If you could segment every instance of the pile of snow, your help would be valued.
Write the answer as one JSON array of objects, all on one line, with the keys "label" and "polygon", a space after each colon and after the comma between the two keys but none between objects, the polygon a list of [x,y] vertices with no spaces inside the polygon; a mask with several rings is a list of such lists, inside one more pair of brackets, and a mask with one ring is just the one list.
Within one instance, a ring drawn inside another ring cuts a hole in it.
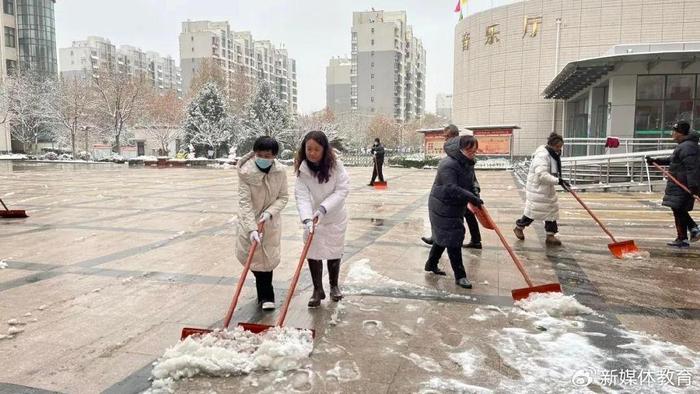
[{"label": "pile of snow", "polygon": [[23,154],[3,154],[1,155],[0,156],[0,160],[26,160],[27,158],[27,156]]},{"label": "pile of snow", "polygon": [[153,156],[136,156],[138,157],[130,158],[129,161],[157,161],[157,157]]},{"label": "pile of snow", "polygon": [[556,317],[581,315],[590,314],[594,314],[593,310],[581,304],[572,296],[567,296],[561,293],[552,292],[550,293],[533,293],[527,298],[515,302],[515,306],[519,307],[526,311],[537,313],[545,313],[550,316]]},{"label": "pile of snow", "polygon": [[648,260],[650,257],[650,253],[647,251],[638,251],[636,252],[624,253],[622,256],[623,259],[644,260]]},{"label": "pile of snow", "polygon": [[419,393],[423,394],[444,393],[461,393],[486,394],[493,393],[493,390],[477,386],[470,385],[451,379],[432,378],[429,382],[423,383],[424,388]]},{"label": "pile of snow", "polygon": [[249,374],[256,371],[288,371],[301,368],[307,360],[313,348],[313,340],[310,331],[283,327],[273,328],[261,334],[254,334],[237,327],[233,330],[218,330],[203,336],[191,336],[168,349],[154,365],[152,375],[154,380],[151,389],[152,393],[170,392],[174,381],[199,375],[204,375],[222,377]]},{"label": "pile of snow", "polygon": [[0,269],[5,269],[9,266],[8,265],[4,260],[0,260]]}]

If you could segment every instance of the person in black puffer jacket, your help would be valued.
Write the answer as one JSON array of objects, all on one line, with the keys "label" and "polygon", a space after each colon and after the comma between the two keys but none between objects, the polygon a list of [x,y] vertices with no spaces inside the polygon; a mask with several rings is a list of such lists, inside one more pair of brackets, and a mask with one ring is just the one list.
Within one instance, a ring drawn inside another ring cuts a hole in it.
[{"label": "person in black puffer jacket", "polygon": [[467,277],[462,260],[461,248],[465,235],[465,229],[463,223],[468,202],[480,207],[484,202],[473,193],[474,167],[474,159],[478,146],[478,141],[472,136],[460,136],[459,141],[459,150],[455,151],[451,150],[447,152],[447,156],[440,161],[435,179],[429,196],[429,215],[434,242],[425,266],[425,271],[438,275],[446,275],[446,273],[438,268],[438,262],[446,248],[455,277],[456,284],[464,288],[473,288]]},{"label": "person in black puffer jacket", "polygon": [[[696,133],[690,131],[690,123],[680,120],[673,128],[672,137],[678,144],[671,156],[666,158],[655,158],[647,157],[646,159],[649,164],[669,165],[668,171],[680,182],[686,186],[695,195],[700,194],[700,150],[698,143],[700,136]],[[667,245],[680,248],[689,247],[688,240],[688,232],[690,232],[692,242],[700,240],[700,229],[688,212],[694,208],[694,196],[688,193],[669,179],[666,187],[662,205],[670,207],[674,215],[677,232],[677,238]]]},{"label": "person in black puffer jacket", "polygon": [[379,138],[375,138],[374,143],[371,149],[371,152],[373,156],[373,166],[374,166],[372,175],[371,180],[368,186],[374,186],[375,181],[378,175],[380,182],[384,182],[383,170],[383,166],[385,154],[385,147],[381,143]]}]

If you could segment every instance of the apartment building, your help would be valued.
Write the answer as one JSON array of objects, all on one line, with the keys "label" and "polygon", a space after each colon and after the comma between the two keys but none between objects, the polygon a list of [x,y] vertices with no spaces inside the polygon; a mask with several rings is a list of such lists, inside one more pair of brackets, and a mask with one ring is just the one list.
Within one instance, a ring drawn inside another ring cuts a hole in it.
[{"label": "apartment building", "polygon": [[351,111],[351,104],[350,100],[351,94],[351,72],[352,64],[349,58],[332,58],[326,68],[326,105],[333,113],[338,114],[347,113]]}]

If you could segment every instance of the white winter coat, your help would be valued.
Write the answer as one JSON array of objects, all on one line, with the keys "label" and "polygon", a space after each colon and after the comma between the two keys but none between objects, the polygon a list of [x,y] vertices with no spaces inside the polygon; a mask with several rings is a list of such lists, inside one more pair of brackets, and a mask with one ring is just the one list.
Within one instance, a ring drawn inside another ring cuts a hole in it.
[{"label": "white winter coat", "polygon": [[260,216],[265,211],[271,214],[272,218],[265,223],[261,245],[257,246],[251,265],[251,271],[271,272],[280,262],[280,251],[282,224],[281,211],[286,206],[288,199],[288,187],[285,167],[276,160],[268,173],[263,172],[256,166],[254,151],[239,159],[237,166],[239,181],[239,205],[238,236],[236,248],[236,256],[241,264],[245,264],[251,243],[250,238],[250,232],[257,229]]},{"label": "white winter coat", "polygon": [[559,209],[557,195],[554,187],[559,183],[557,163],[554,158],[552,158],[544,145],[541,145],[535,152],[532,157],[532,161],[528,173],[526,188],[526,201],[524,215],[535,220],[554,221],[558,219],[559,215]]},{"label": "white winter coat", "polygon": [[314,176],[305,161],[301,163],[295,186],[295,196],[300,219],[302,223],[308,219],[312,219],[314,213],[321,205],[325,208],[326,214],[318,224],[308,253],[307,258],[317,260],[339,259],[343,256],[346,229],[347,225],[347,212],[345,206],[345,201],[349,191],[349,177],[341,161],[336,159],[336,164],[327,183],[319,183],[318,178]]}]

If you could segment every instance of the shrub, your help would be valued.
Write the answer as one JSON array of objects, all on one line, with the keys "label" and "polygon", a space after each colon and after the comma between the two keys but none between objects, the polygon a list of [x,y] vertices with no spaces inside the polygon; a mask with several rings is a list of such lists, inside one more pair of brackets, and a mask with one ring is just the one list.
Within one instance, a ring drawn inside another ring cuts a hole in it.
[{"label": "shrub", "polygon": [[423,168],[427,166],[430,167],[436,167],[440,160],[440,158],[434,157],[427,157],[423,158],[400,156],[396,156],[388,159],[388,163],[391,165],[407,168]]},{"label": "shrub", "polygon": [[59,156],[54,152],[48,152],[42,156],[42,159],[47,160],[58,160]]}]

